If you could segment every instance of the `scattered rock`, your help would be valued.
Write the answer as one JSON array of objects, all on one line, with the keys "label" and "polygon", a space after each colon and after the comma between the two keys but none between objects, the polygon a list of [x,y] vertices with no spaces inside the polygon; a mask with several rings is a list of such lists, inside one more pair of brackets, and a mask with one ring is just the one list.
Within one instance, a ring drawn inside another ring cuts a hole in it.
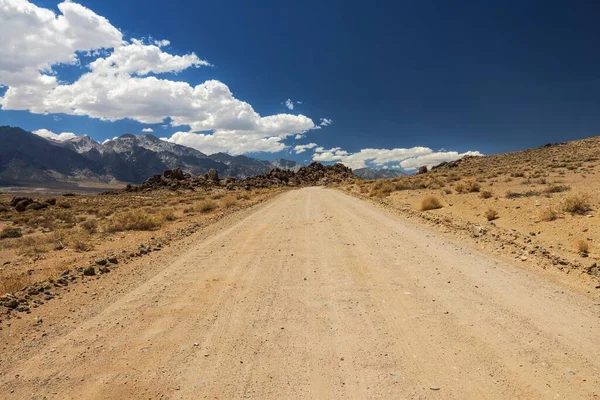
[{"label": "scattered rock", "polygon": [[477,225],[473,225],[471,229],[473,238],[474,237],[479,237],[485,234],[487,231],[484,227]]},{"label": "scattered rock", "polygon": [[91,266],[89,267],[88,267],[83,270],[83,274],[86,276],[92,276],[96,275],[95,267]]},{"label": "scattered rock", "polygon": [[208,179],[214,182],[218,182],[219,180],[218,172],[214,169],[211,168],[208,172]]}]

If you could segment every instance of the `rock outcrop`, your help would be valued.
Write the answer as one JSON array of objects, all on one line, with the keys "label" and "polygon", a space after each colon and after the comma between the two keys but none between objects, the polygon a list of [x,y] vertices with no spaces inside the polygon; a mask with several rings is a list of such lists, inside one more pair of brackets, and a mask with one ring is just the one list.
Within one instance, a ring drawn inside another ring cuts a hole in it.
[{"label": "rock outcrop", "polygon": [[240,180],[233,178],[219,179],[217,171],[211,170],[208,174],[196,176],[184,173],[178,169],[166,171],[162,174],[153,176],[140,185],[129,185],[123,190],[127,192],[137,192],[163,189],[172,190],[193,190],[214,187],[223,187],[230,190],[241,188],[248,190],[255,188],[264,188],[288,186],[318,186],[344,182],[356,178],[351,169],[341,164],[324,166],[316,161],[307,166],[300,168],[297,172],[275,168],[265,173]]}]

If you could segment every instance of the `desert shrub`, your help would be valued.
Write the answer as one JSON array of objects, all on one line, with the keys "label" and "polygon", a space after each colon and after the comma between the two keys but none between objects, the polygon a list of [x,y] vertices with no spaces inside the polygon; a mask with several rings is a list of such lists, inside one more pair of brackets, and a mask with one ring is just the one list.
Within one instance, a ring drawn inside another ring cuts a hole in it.
[{"label": "desert shrub", "polygon": [[585,194],[576,194],[568,197],[563,200],[562,205],[562,210],[574,214],[584,214],[589,211],[591,211],[591,206],[590,202],[589,195]]},{"label": "desert shrub", "polygon": [[493,193],[490,191],[482,191],[480,195],[483,199],[487,199],[493,197]]},{"label": "desert shrub", "polygon": [[58,207],[65,209],[69,209],[71,208],[71,204],[67,202],[62,202],[58,204]]},{"label": "desert shrub", "polygon": [[0,232],[0,239],[13,238],[18,238],[22,237],[22,234],[21,229],[17,228],[13,228],[7,227]]},{"label": "desert shrub", "polygon": [[41,254],[50,251],[50,241],[46,237],[38,235],[29,235],[20,239],[17,251],[19,254],[37,257]]},{"label": "desert shrub", "polygon": [[587,254],[589,251],[589,245],[587,241],[581,239],[575,242],[575,247],[578,253],[580,253]]},{"label": "desert shrub", "polygon": [[7,293],[14,293],[19,291],[32,284],[32,280],[29,274],[14,274],[16,275],[3,276],[0,280],[0,295]]},{"label": "desert shrub", "polygon": [[556,220],[558,216],[556,211],[550,208],[549,208],[542,210],[539,217],[540,221],[543,221],[548,222]]},{"label": "desert shrub", "polygon": [[223,199],[221,203],[224,208],[226,208],[226,209],[235,207],[238,204],[236,199],[232,197],[228,196]]},{"label": "desert shrub", "polygon": [[100,218],[105,218],[110,216],[113,214],[113,210],[112,209],[108,209],[102,208],[104,209],[99,209],[97,212],[97,216]]},{"label": "desert shrub", "polygon": [[[236,199],[239,200],[248,200],[250,199],[250,195],[247,193],[238,192],[237,194],[236,192]],[[347,189],[351,189],[352,188],[351,186]]]},{"label": "desert shrub", "polygon": [[93,250],[93,244],[92,244],[90,235],[83,231],[82,232],[78,232],[70,236],[67,240],[70,247],[79,252],[85,252]]},{"label": "desert shrub", "polygon": [[455,189],[457,193],[466,193],[479,192],[480,190],[480,186],[478,182],[471,180],[469,180],[464,182],[460,182],[455,185]]},{"label": "desert shrub", "polygon": [[169,221],[174,221],[178,218],[175,215],[174,211],[171,209],[163,209],[165,210],[161,210],[161,215],[164,220]]},{"label": "desert shrub", "polygon": [[547,193],[557,193],[566,191],[570,190],[570,187],[566,185],[558,184],[555,184],[551,185],[544,190]]},{"label": "desert shrub", "polygon": [[213,200],[217,200],[222,198],[226,195],[223,193],[216,193],[211,196],[211,197]]},{"label": "desert shrub", "polygon": [[204,213],[208,213],[216,209],[219,206],[214,201],[206,200],[204,200],[198,204],[198,208],[199,212]]},{"label": "desert shrub", "polygon": [[161,221],[158,219],[140,210],[133,210],[115,214],[108,222],[105,228],[106,232],[133,231],[143,231],[154,230],[161,226]]},{"label": "desert shrub", "polygon": [[57,210],[54,216],[56,219],[68,224],[72,224],[76,223],[76,219],[74,214],[70,211],[64,210]]},{"label": "desert shrub", "polygon": [[491,208],[487,209],[484,214],[485,218],[489,221],[492,221],[498,218],[499,216],[498,212],[495,210]]},{"label": "desert shrub", "polygon": [[452,190],[449,188],[445,188],[444,191],[445,194],[452,194]]},{"label": "desert shrub", "polygon": [[372,197],[385,197],[391,194],[396,188],[392,182],[388,180],[379,180],[374,182],[370,195]]},{"label": "desert shrub", "polygon": [[440,200],[433,196],[428,196],[421,200],[420,207],[418,208],[422,211],[426,211],[428,210],[439,209],[443,207],[443,206]]},{"label": "desert shrub", "polygon": [[95,219],[89,219],[87,220],[81,224],[81,228],[90,234],[96,233],[98,228],[98,221]]},{"label": "desert shrub", "polygon": [[535,191],[528,191],[523,193],[521,192],[516,192],[508,191],[505,196],[506,198],[510,199],[526,197],[531,197],[538,196],[542,193]]}]

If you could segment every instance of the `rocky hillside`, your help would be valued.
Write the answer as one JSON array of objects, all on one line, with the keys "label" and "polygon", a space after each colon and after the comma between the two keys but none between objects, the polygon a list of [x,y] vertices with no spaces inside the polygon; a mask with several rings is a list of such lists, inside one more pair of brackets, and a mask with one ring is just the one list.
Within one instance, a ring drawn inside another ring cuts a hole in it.
[{"label": "rocky hillside", "polygon": [[473,175],[495,171],[500,173],[504,172],[513,173],[529,168],[543,170],[566,168],[570,170],[575,170],[587,162],[594,161],[599,158],[598,152],[600,148],[600,136],[561,143],[549,143],[539,147],[515,152],[476,157],[472,156],[466,156],[459,160],[451,162],[445,162],[433,167],[430,172],[438,172],[442,173],[453,172],[463,175]]},{"label": "rocky hillside", "polygon": [[267,172],[274,168],[297,170],[300,166],[293,161],[276,159],[273,163],[244,156],[232,156],[222,153],[208,155],[191,148],[164,141],[152,135],[138,135],[126,134],[101,144],[86,136],[80,136],[64,141],[57,141],[41,137],[21,129],[5,126],[0,128],[0,184],[7,185],[35,184],[40,185],[56,182],[124,182],[141,183],[149,176],[159,174],[163,171],[179,168],[185,172],[195,176],[205,174],[212,168],[221,176],[230,176],[240,179]]}]

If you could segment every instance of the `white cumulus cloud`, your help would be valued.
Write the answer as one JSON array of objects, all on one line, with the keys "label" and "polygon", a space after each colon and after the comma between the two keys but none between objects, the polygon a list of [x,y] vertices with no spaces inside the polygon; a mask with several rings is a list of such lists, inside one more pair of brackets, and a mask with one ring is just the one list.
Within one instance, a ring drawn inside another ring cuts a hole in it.
[{"label": "white cumulus cloud", "polygon": [[290,110],[293,110],[294,108],[294,102],[290,99],[289,98],[284,102],[286,103],[284,103],[286,107]]},{"label": "white cumulus cloud", "polygon": [[[36,6],[26,0],[0,0],[0,85],[9,87],[0,101],[1,110],[25,110],[40,114],[62,113],[111,121],[129,118],[145,124],[164,123],[169,117],[171,126],[190,125],[190,132],[178,132],[166,140],[194,147],[204,152],[224,151],[236,154],[258,151],[280,151],[286,147],[282,141],[292,135],[301,134],[317,127],[311,119],[303,115],[281,114],[262,116],[248,103],[234,97],[228,86],[215,79],[193,86],[184,81],[176,81],[154,75],[174,74],[187,69],[211,65],[192,53],[181,55],[171,54],[164,50],[170,43],[166,40],[143,41],[136,39],[125,40],[121,32],[106,19],[81,5],[68,1],[58,4],[61,15],[57,15],[51,10]],[[83,66],[85,72],[71,84],[57,80],[55,68],[62,64],[77,64],[82,62],[78,55],[84,53],[96,59]]]},{"label": "white cumulus cloud", "polygon": [[400,162],[399,166],[408,171],[415,170],[422,166],[426,166],[430,168],[443,162],[447,162],[457,160],[465,156],[480,156],[484,155],[477,151],[468,151],[463,153],[459,153],[454,151],[442,151],[440,152],[436,152],[407,159]]},{"label": "white cumulus cloud", "polygon": [[148,127],[145,128],[144,129],[143,127],[142,132],[147,133],[151,133],[155,131],[152,128]]},{"label": "white cumulus cloud", "polygon": [[307,143],[309,144],[299,145],[295,146],[294,149],[295,153],[298,154],[302,153],[309,149],[311,149],[317,147],[317,144],[315,143]]},{"label": "white cumulus cloud", "polygon": [[333,123],[332,119],[325,118],[321,118],[320,121],[320,126],[328,126],[332,124]]},{"label": "white cumulus cloud", "polygon": [[0,84],[11,87],[17,86],[24,90],[30,85],[34,88],[42,88],[51,87],[56,84],[56,78],[50,74],[53,64],[74,64],[78,62],[77,51],[87,51],[104,48],[112,48],[120,45],[122,38],[121,32],[109,23],[107,19],[96,14],[84,6],[67,1],[58,4],[58,8],[62,14],[57,16],[51,10],[39,7],[25,0],[0,0],[0,7],[0,62]]},{"label": "white cumulus cloud", "polygon": [[328,162],[340,162],[353,169],[363,168],[369,165],[379,168],[387,166],[400,167],[409,171],[414,170],[422,166],[426,166],[430,167],[438,164],[444,161],[451,161],[459,159],[466,155],[480,156],[482,154],[476,151],[470,151],[462,153],[448,151],[436,152],[427,147],[400,148],[388,149],[374,149],[372,148],[362,149],[358,152],[350,153],[338,147],[330,149],[326,149],[322,147],[316,147],[313,156],[313,161]]},{"label": "white cumulus cloud", "polygon": [[57,141],[65,141],[76,137],[77,135],[71,132],[65,132],[58,134],[55,133],[47,129],[37,129],[31,132],[39,136],[47,139],[51,139]]}]

